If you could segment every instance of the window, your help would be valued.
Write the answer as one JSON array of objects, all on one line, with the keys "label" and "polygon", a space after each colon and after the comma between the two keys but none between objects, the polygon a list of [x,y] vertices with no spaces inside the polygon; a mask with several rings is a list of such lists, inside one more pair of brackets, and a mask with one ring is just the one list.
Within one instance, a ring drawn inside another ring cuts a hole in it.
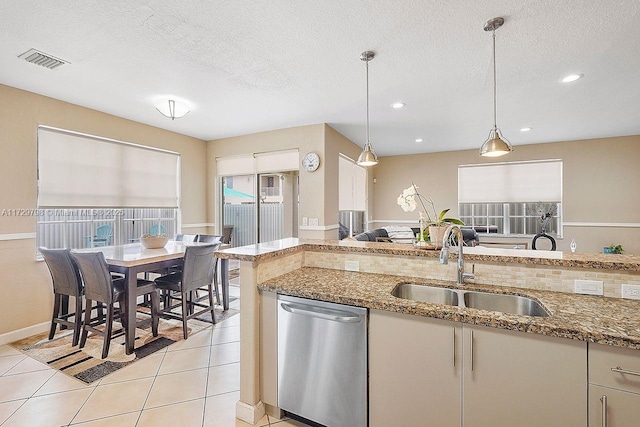
[{"label": "window", "polygon": [[38,196],[37,245],[52,248],[78,248],[102,245],[128,243],[151,231],[153,225],[157,231],[172,236],[177,232],[179,173],[179,154],[143,146],[41,126],[38,129]]},{"label": "window", "polygon": [[550,219],[545,231],[562,237],[562,160],[545,160],[539,161],[483,164],[458,166],[458,195],[460,219],[467,225],[472,226],[479,232],[496,233],[506,235],[534,235],[542,231],[539,219],[539,209],[549,213]]}]

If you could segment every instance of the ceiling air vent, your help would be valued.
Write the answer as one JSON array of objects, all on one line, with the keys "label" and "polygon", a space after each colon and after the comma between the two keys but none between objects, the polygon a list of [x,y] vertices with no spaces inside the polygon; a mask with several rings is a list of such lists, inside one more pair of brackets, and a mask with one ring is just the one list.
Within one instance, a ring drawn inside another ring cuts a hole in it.
[{"label": "ceiling air vent", "polygon": [[51,55],[41,52],[35,49],[31,49],[17,57],[22,58],[28,62],[50,69],[54,69],[60,66],[70,62],[56,58]]}]

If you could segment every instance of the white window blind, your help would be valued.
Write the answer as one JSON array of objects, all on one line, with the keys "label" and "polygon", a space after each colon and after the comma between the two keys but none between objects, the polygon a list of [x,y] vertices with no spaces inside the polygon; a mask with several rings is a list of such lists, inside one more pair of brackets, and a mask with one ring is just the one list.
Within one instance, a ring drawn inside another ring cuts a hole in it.
[{"label": "white window blind", "polygon": [[38,207],[135,207],[178,208],[179,164],[180,158],[179,154],[132,144],[45,127],[38,127]]},{"label": "white window blind", "polygon": [[217,176],[249,175],[258,173],[279,172],[298,170],[300,163],[298,150],[288,150],[233,156],[216,158]]},{"label": "white window blind", "polygon": [[366,210],[366,171],[364,167],[359,166],[349,159],[341,156],[339,158],[339,211],[346,211],[352,210],[357,211],[362,211]]},{"label": "white window blind", "polygon": [[470,165],[462,165],[458,167],[458,203],[498,203],[521,202],[560,202],[562,198],[562,160],[546,160],[541,161]]}]

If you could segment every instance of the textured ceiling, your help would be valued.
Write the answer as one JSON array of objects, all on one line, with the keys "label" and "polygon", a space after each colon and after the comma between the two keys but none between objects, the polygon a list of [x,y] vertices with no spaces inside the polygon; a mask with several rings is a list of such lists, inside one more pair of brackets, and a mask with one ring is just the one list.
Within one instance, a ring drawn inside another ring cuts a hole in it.
[{"label": "textured ceiling", "polygon": [[[482,30],[485,20],[503,15],[506,24],[497,31],[498,125],[513,145],[635,134],[640,134],[640,0],[485,1],[397,0],[231,0],[77,1],[3,0],[0,5],[0,83],[207,140],[294,126],[325,122],[361,146],[365,135],[365,67],[359,56],[363,50],[374,50],[378,56],[370,63],[371,142],[379,155],[388,155],[479,148],[492,126],[491,34]],[[156,112],[153,102],[166,94],[188,101],[192,113],[174,122]],[[72,63],[49,71],[16,57],[32,47]],[[584,73],[584,78],[568,85],[558,81],[569,73]],[[394,111],[389,105],[399,100],[407,107]],[[533,127],[532,132],[522,133],[520,127]]]}]

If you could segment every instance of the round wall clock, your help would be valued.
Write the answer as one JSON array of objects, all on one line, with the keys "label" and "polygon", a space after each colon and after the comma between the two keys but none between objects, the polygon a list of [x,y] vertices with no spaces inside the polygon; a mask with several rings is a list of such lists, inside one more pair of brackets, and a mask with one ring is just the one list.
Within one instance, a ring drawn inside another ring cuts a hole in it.
[{"label": "round wall clock", "polygon": [[314,152],[308,152],[304,157],[302,161],[302,164],[303,168],[309,172],[313,172],[313,171],[317,170],[320,164],[320,158],[318,154]]}]

